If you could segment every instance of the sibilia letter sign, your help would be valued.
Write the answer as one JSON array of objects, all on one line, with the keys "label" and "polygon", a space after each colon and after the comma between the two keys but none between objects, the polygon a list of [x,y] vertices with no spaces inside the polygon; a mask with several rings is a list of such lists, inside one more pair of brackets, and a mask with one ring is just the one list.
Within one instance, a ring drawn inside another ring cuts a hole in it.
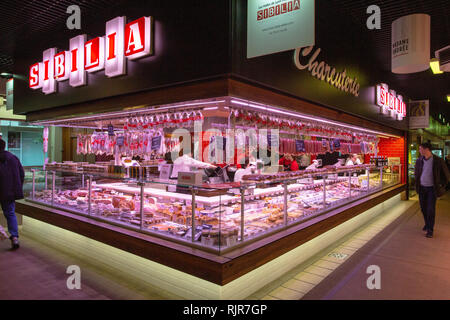
[{"label": "sibilia letter sign", "polygon": [[152,35],[153,28],[152,17],[142,17],[127,24],[125,16],[115,18],[106,22],[106,31],[105,36],[97,37],[87,41],[87,35],[80,35],[70,39],[68,51],[59,51],[55,48],[49,48],[43,52],[43,61],[30,65],[29,76],[29,88],[34,89],[41,89],[46,94],[57,93],[57,82],[68,80],[71,87],[86,85],[86,72],[90,73],[105,70],[106,77],[114,77],[126,74],[126,59],[135,60],[153,54]]},{"label": "sibilia letter sign", "polygon": [[388,114],[392,117],[398,120],[402,120],[406,115],[406,104],[403,100],[402,95],[396,95],[395,91],[389,89],[386,84],[380,84],[376,86],[377,90],[377,105],[381,107],[381,112],[384,114]]}]

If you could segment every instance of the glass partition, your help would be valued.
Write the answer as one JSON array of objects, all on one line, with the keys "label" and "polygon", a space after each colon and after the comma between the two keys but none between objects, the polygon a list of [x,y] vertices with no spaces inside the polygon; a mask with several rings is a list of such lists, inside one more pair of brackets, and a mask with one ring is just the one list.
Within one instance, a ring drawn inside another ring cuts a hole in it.
[{"label": "glass partition", "polygon": [[401,182],[402,180],[402,165],[389,165],[383,167],[383,187],[387,187],[392,186]]},{"label": "glass partition", "polygon": [[164,180],[127,179],[104,173],[87,173],[63,170],[35,170],[27,172],[25,189],[26,199],[128,228],[210,251],[221,252],[280,231],[331,211],[343,205],[362,198],[401,181],[400,168],[378,168],[374,166],[363,165],[353,168],[343,167],[339,169],[297,172],[259,177],[257,181],[246,180],[241,183],[233,183],[217,185],[207,184],[193,186],[176,184],[176,181]]}]

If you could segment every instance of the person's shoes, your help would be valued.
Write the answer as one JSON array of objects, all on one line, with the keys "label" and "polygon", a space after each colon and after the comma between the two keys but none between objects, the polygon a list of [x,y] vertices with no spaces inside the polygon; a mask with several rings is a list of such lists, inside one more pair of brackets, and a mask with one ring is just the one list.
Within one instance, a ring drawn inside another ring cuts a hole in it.
[{"label": "person's shoes", "polygon": [[11,237],[11,249],[14,250],[18,249],[20,246],[20,244],[18,238],[15,237]]},{"label": "person's shoes", "polygon": [[433,232],[432,231],[428,231],[426,235],[427,238],[433,238]]},{"label": "person's shoes", "polygon": [[422,230],[424,231],[427,231],[427,226],[425,224]]}]

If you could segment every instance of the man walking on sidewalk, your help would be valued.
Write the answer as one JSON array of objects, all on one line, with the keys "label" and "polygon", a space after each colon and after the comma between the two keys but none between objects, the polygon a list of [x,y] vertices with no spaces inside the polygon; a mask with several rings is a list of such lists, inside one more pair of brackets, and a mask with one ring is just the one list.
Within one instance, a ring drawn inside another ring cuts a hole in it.
[{"label": "man walking on sidewalk", "polygon": [[416,192],[418,193],[421,210],[424,216],[425,224],[422,231],[426,231],[426,237],[431,238],[433,237],[433,233],[435,220],[435,215],[436,199],[445,193],[445,187],[450,178],[450,173],[443,159],[437,156],[433,155],[431,151],[432,147],[430,143],[422,143],[419,148],[420,155],[422,156],[417,159],[415,167]]},{"label": "man walking on sidewalk", "polygon": [[18,225],[15,213],[15,200],[23,199],[23,193],[24,171],[19,159],[14,155],[9,152],[5,151],[6,144],[4,140],[0,139],[0,202],[3,213],[6,218],[11,241],[12,249],[16,249],[19,248],[19,242]]}]

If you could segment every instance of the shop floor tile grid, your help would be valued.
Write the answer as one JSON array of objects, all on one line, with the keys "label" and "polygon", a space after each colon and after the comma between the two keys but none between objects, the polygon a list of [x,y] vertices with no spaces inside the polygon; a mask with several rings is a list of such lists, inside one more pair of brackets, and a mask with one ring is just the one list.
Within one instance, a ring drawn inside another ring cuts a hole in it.
[{"label": "shop floor tile grid", "polygon": [[267,285],[247,298],[250,300],[299,300],[306,294],[321,282],[354,254],[363,247],[403,213],[396,210],[391,210],[377,217],[341,240],[332,248],[328,248],[292,270],[287,274]]},{"label": "shop floor tile grid", "polygon": [[[330,279],[341,282],[346,280],[329,276],[335,272],[339,273],[337,269],[343,267],[355,253],[368,251],[365,247],[368,243],[394,221],[404,213],[396,211],[389,211],[371,221],[354,232],[346,236],[333,246],[324,250],[278,279],[270,283],[247,298],[251,300],[290,300],[324,298],[314,289],[329,283]],[[156,290],[148,288],[138,288],[136,284],[132,285],[126,280],[116,284],[117,277],[96,270],[95,266],[84,266],[91,272],[88,290],[85,294],[72,297],[62,295],[58,297],[58,290],[51,289],[53,293],[46,293],[45,287],[41,286],[42,292],[22,292],[23,295],[14,297],[16,298],[45,299],[72,299],[170,299],[174,297],[165,296]],[[20,257],[32,262],[47,261],[52,267],[44,272],[45,277],[38,277],[42,283],[50,281],[60,281],[61,272],[65,275],[64,271],[61,267],[71,260],[71,257],[58,252],[48,251],[43,247],[29,239],[23,238],[25,246],[22,251],[22,255],[16,257]],[[450,194],[445,201],[439,200],[438,206],[436,238],[441,237],[443,241],[449,235],[450,217],[448,207],[450,207]],[[420,230],[416,230],[415,224],[420,224],[421,215],[418,210],[414,215],[414,220],[402,232],[412,231],[410,237],[416,237]],[[19,274],[21,269],[16,269],[8,278],[12,291],[18,294],[20,290],[15,290],[13,284],[18,282],[13,278]],[[429,269],[439,263],[440,256],[430,255],[422,259],[435,259],[433,261],[427,260]],[[427,239],[423,237],[425,241],[433,241],[445,252],[450,252],[449,247],[435,239]],[[398,264],[406,263],[411,257],[407,256],[403,257],[397,255]],[[393,251],[392,255],[400,248],[386,248]],[[17,265],[27,265],[17,260]],[[108,283],[108,285],[98,286],[98,283]],[[391,243],[390,246],[401,245]],[[5,268],[10,264],[6,264],[1,269]],[[11,254],[6,251],[1,254]],[[414,259],[421,259],[417,255]],[[427,242],[422,245],[430,245]],[[2,298],[14,298],[11,296]],[[374,245],[372,241],[370,247]],[[324,296],[326,299],[329,294]],[[417,203],[413,201],[418,208]],[[45,258],[48,254],[49,258]]]}]

